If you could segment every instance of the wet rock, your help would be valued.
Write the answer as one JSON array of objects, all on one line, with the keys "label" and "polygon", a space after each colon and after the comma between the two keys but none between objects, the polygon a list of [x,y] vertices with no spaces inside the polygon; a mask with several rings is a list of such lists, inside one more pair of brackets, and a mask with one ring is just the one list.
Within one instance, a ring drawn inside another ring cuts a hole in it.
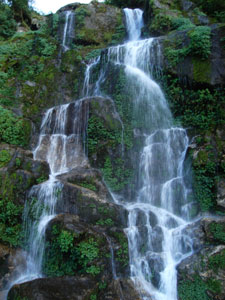
[{"label": "wet rock", "polygon": [[153,212],[149,212],[149,220],[151,227],[155,227],[157,225],[158,221],[156,216]]},{"label": "wet rock", "polygon": [[93,226],[89,223],[81,221],[83,220],[78,216],[76,215],[67,214],[60,214],[50,221],[47,227],[46,232],[46,240],[50,242],[50,245],[47,247],[51,247],[51,241],[56,238],[52,230],[55,226],[61,230],[68,231],[72,233],[76,237],[74,243],[73,247],[76,247],[79,243],[83,241],[87,241],[91,238],[97,242],[97,246],[99,249],[99,255],[92,264],[96,266],[100,266],[100,275],[98,275],[98,278],[103,276],[109,280],[113,277],[119,276],[123,278],[127,276],[129,272],[128,267],[128,248],[127,244],[128,242],[125,234],[123,230],[115,227],[103,226],[98,224]]},{"label": "wet rock", "polygon": [[[160,62],[161,62],[161,68],[178,77],[184,82],[193,83],[202,83],[207,84],[212,86],[223,85],[225,80],[225,52],[222,45],[222,36],[224,36],[225,29],[225,25],[216,24],[211,27],[211,39],[212,45],[210,58],[206,61],[202,61],[191,56],[191,54],[185,57],[176,64],[176,66],[172,67],[166,57],[166,50],[169,44],[174,49],[175,41],[180,40],[182,41],[182,47],[188,46],[190,41],[188,35],[188,31],[177,31],[168,35],[164,37],[157,38],[158,41],[162,50]],[[207,23],[207,21],[204,17],[204,23]],[[203,22],[203,19],[200,20]]]},{"label": "wet rock", "polygon": [[38,279],[18,285],[15,285],[10,291],[8,295],[8,300],[13,300],[18,297],[22,298],[26,297],[31,300],[36,300],[40,299],[45,300],[73,300],[71,299],[77,300],[86,299],[90,297],[95,288],[95,283],[93,279],[86,277],[82,277],[66,277],[46,278]]},{"label": "wet rock", "polygon": [[212,217],[206,217],[201,220],[201,224],[202,224],[205,235],[205,240],[213,244],[225,244],[225,217],[216,217],[210,216]]},{"label": "wet rock", "polygon": [[[199,252],[184,260],[179,264],[178,269],[178,286],[181,281],[184,281],[188,279],[194,282],[196,279],[196,275],[199,276],[202,281],[205,282],[207,291],[214,299],[223,300],[225,295],[225,271],[223,266],[224,264],[225,250],[225,246],[208,246],[203,249]],[[216,284],[217,288],[216,290],[213,290],[212,287],[210,289],[210,282]]]},{"label": "wet rock", "polygon": [[78,167],[78,168],[73,169],[67,173],[56,177],[61,180],[59,181],[66,182],[76,185],[79,185],[85,188],[98,193],[99,197],[101,197],[110,200],[108,201],[112,201],[112,199],[105,184],[103,183],[102,179],[102,175],[100,171],[96,169]]},{"label": "wet rock", "polygon": [[155,241],[152,243],[153,249],[153,251],[157,252],[161,252],[162,250],[162,242],[164,238],[163,237],[163,232],[160,226],[156,226],[153,230],[151,234],[152,236],[152,241]]},{"label": "wet rock", "polygon": [[8,155],[9,159],[0,170],[1,184],[0,190],[8,199],[21,204],[25,202],[27,192],[33,185],[38,184],[48,179],[49,173],[49,167],[47,163],[43,161],[37,161],[33,159],[33,155],[31,151],[26,150],[13,146],[5,144],[0,144],[0,151],[4,151]]},{"label": "wet rock", "polygon": [[220,300],[224,299],[225,293],[224,283],[225,273],[224,269],[225,249],[224,243],[225,241],[224,226],[225,222],[224,217],[207,216],[203,218],[195,223],[188,226],[181,234],[186,234],[187,231],[193,242],[193,247],[195,251],[191,256],[183,260],[178,266],[178,284],[186,281],[184,280],[190,280],[195,283],[196,277],[203,281],[208,294],[214,299],[218,299]]},{"label": "wet rock", "polygon": [[224,209],[225,207],[225,181],[224,179],[220,179],[217,185],[217,205],[222,208]]},{"label": "wet rock", "polygon": [[194,8],[195,6],[195,4],[194,3],[190,1],[182,0],[182,6],[183,10],[188,11]]},{"label": "wet rock", "polygon": [[[1,297],[1,292],[4,293],[7,288],[7,284],[13,280],[13,278],[15,278],[25,265],[25,262],[23,252],[19,249],[13,249],[5,245],[1,244],[0,245],[0,295]],[[18,267],[17,269],[18,265],[22,266],[19,270]],[[0,299],[5,299],[3,298],[0,297]]]},{"label": "wet rock", "polygon": [[136,210],[135,208],[136,218],[136,226],[140,226],[147,225],[147,217],[145,212],[137,208]]},{"label": "wet rock", "polygon": [[130,280],[126,280],[120,279],[111,281],[104,290],[98,290],[98,285],[92,278],[88,277],[59,277],[57,278],[46,278],[38,279],[25,283],[19,285],[15,285],[10,291],[8,296],[8,300],[13,300],[17,297],[27,297],[31,300],[40,300],[38,299],[47,300],[83,300],[90,299],[91,296],[95,296],[96,299],[109,300],[118,300],[122,299],[127,300],[133,299],[138,300],[142,300],[138,294],[135,289],[133,284]]},{"label": "wet rock", "polygon": [[[94,1],[88,5],[83,5],[75,10],[75,16],[79,14],[81,10],[85,11],[85,17],[82,24],[81,22],[76,22],[76,44],[87,45],[100,45],[111,42],[113,36],[116,32],[117,28],[122,25],[122,11],[117,8],[112,6],[108,6],[103,3],[99,3]],[[124,28],[120,28],[120,33],[122,29],[123,29],[120,40],[125,36],[125,32]],[[107,31],[107,35],[105,34]]]},{"label": "wet rock", "polygon": [[87,188],[84,188],[74,184],[68,183],[64,183],[63,187],[56,205],[56,213],[71,213],[79,216],[83,220],[92,224],[98,223],[104,225],[111,224],[111,226],[125,227],[126,223],[127,211],[122,207],[113,203],[108,202],[111,198],[109,194],[102,198],[95,192]]}]

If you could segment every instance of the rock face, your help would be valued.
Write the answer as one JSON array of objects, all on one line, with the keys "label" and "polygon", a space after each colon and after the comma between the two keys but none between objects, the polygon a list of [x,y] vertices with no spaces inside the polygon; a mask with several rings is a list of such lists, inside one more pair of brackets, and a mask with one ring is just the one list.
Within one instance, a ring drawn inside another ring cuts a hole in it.
[{"label": "rock face", "polygon": [[[105,185],[102,183],[101,178],[99,171],[94,170],[90,169],[78,169],[73,170],[65,175],[59,176],[63,183],[62,192],[58,201],[56,205],[56,212],[72,213],[79,216],[82,220],[91,224],[96,224],[96,222],[103,222],[109,218],[113,221],[114,225],[120,227],[124,227],[126,224],[126,217],[127,213],[126,210],[112,202],[112,199]],[[101,211],[105,211],[104,215]]]},{"label": "rock face", "polygon": [[[46,232],[46,251],[43,264],[43,270],[46,277],[14,286],[9,293],[8,299],[51,300],[101,300],[129,300],[141,300],[129,278],[129,258],[127,238],[123,230],[127,225],[127,212],[125,208],[114,203],[112,197],[103,179],[111,176],[115,180],[107,183],[113,191],[119,191],[129,199],[129,194],[136,193],[132,188],[133,181],[132,172],[137,166],[140,146],[143,142],[140,127],[132,131],[132,106],[129,102],[129,84],[125,81],[123,71],[106,68],[106,80],[102,89],[107,94],[113,95],[113,99],[99,97],[85,98],[89,121],[88,125],[81,123],[87,135],[86,146],[86,164],[56,178],[64,185],[58,195],[58,201],[55,208],[57,216],[49,223]],[[59,22],[56,27],[57,16],[47,16],[45,20],[47,33],[31,34],[26,29],[23,36],[10,40],[8,44],[24,40],[24,44],[28,41],[29,52],[25,46],[26,59],[11,49],[0,64],[1,77],[6,77],[7,92],[12,99],[11,88],[15,88],[14,95],[16,104],[12,109],[15,114],[28,120],[32,125],[31,149],[36,145],[43,113],[46,109],[69,102],[67,133],[72,129],[75,100],[84,96],[84,80],[86,65],[94,58],[101,54],[101,61],[107,60],[107,51],[102,49],[122,42],[126,36],[122,10],[118,8],[94,1],[88,5],[73,3],[58,10]],[[150,54],[154,59],[153,71],[158,74],[165,74],[196,89],[203,86],[211,89],[224,87],[225,77],[225,50],[224,43],[225,27],[224,23],[212,24],[212,18],[205,15],[193,1],[156,0],[152,1],[146,0],[145,18],[148,22],[143,30],[143,36],[157,36]],[[46,162],[33,160],[31,151],[7,144],[0,144],[0,299],[4,293],[8,281],[12,280],[16,265],[25,263],[18,260],[20,256],[20,238],[23,206],[30,188],[48,179],[49,167]],[[194,296],[187,293],[189,285],[197,296],[199,286],[204,293],[199,296],[201,300],[207,295],[213,299],[221,300],[225,299],[225,253],[224,218],[216,217],[207,217],[189,226],[184,230],[194,241],[194,254],[178,265],[179,299],[191,300]],[[224,178],[216,179],[217,171],[221,174],[224,169],[224,129],[206,124],[207,133],[197,132],[203,141],[193,143],[193,166],[209,170],[215,178],[217,187],[213,189],[214,210],[224,211]],[[191,45],[190,35],[195,27],[209,26],[211,31],[210,38],[211,43],[210,54],[207,59],[202,59],[189,51],[181,52]],[[65,12],[69,10],[75,13],[75,29],[70,48],[67,52],[62,51],[59,36],[63,32],[65,23]],[[153,251],[162,252],[161,231],[151,215],[153,233],[157,237]],[[148,234],[145,227],[144,214],[139,210],[137,220],[138,224],[137,228],[143,238]],[[161,262],[148,261],[155,272],[154,284],[157,285]],[[41,19],[32,18],[33,30],[40,28]],[[7,69],[20,72],[15,75],[5,76]],[[173,24],[179,21],[188,28],[180,29]],[[94,83],[90,80],[86,89],[94,89]],[[55,123],[49,125],[49,133],[53,134]],[[99,76],[98,66],[93,72],[95,79]],[[179,90],[173,89],[174,100],[178,97]],[[40,159],[46,159],[45,148]],[[213,167],[209,159],[214,154]],[[205,110],[206,99],[200,110]],[[124,145],[128,150],[124,158]],[[184,103],[190,99],[184,95]],[[46,137],[45,147],[50,144]],[[29,67],[24,65],[27,58]],[[3,105],[12,105],[6,101]],[[9,67],[9,59],[13,63]],[[128,138],[124,141],[124,133]]]},{"label": "rock face", "polygon": [[[127,274],[127,266],[128,260],[127,245],[124,249],[124,242],[126,242],[126,238],[122,230],[105,224],[95,226],[82,222],[79,216],[72,214],[60,214],[49,223],[46,233],[47,245],[47,254],[43,269],[48,273],[52,271],[52,264],[48,263],[53,260],[65,264],[69,263],[74,266],[74,276],[53,277],[49,278],[39,279],[14,286],[9,292],[8,299],[14,299],[17,297],[28,297],[32,300],[41,299],[45,300],[60,299],[90,299],[95,296],[98,299],[127,299],[140,299],[136,292],[132,283],[126,278]],[[66,232],[74,237],[72,243],[71,248],[67,250],[65,255],[60,262],[56,252],[58,238]],[[85,264],[86,271],[81,267],[83,266],[82,257],[88,259],[88,247],[92,247],[91,257]],[[69,259],[73,250],[81,251],[79,257],[73,256],[73,260]],[[58,265],[60,271],[65,270],[62,265]],[[116,279],[118,275],[120,279]],[[83,274],[78,276],[79,273]]]},{"label": "rock face", "polygon": [[[90,299],[91,296],[96,296],[96,284],[93,279],[86,277],[81,278],[73,276],[75,277],[59,277],[55,278],[39,279],[19,285],[16,285],[10,292],[8,296],[8,300],[13,300],[17,297],[29,297],[30,300],[35,300],[39,299],[48,300],[81,300]],[[127,280],[119,280],[119,279],[111,282],[105,289],[104,294],[101,295],[99,299],[119,300],[120,299],[128,300],[132,299],[139,300],[141,299],[135,291],[133,286],[131,282]]]},{"label": "rock face", "polygon": [[159,68],[176,76],[182,81],[187,82],[190,84],[205,84],[213,86],[223,85],[225,80],[225,52],[223,48],[222,36],[224,36],[225,30],[225,25],[216,24],[211,27],[212,44],[210,57],[206,60],[197,59],[190,54],[178,60],[175,64],[171,63],[170,59],[168,56],[168,49],[176,49],[177,41],[180,41],[181,49],[188,46],[190,42],[189,31],[177,31],[166,36],[158,38],[157,39],[161,48],[161,55],[159,63]]},{"label": "rock face", "polygon": [[191,225],[196,229],[193,232],[198,242],[198,245],[194,254],[181,262],[178,268],[178,281],[181,297],[191,297],[187,289],[186,291],[187,286],[194,290],[201,286],[201,292],[199,291],[203,298],[206,293],[212,298],[209,299],[224,299],[225,295],[225,280],[224,282],[225,274],[224,268],[225,256],[225,219],[223,218],[208,217],[203,219],[195,225]]},{"label": "rock face", "polygon": [[27,190],[34,184],[38,184],[48,179],[49,171],[49,167],[47,163],[43,161],[37,161],[33,160],[31,151],[23,150],[23,149],[11,146],[12,145],[0,144],[0,154],[6,157],[4,164],[2,163],[0,170],[1,182],[1,194],[11,199],[19,204],[24,204],[26,197]]}]

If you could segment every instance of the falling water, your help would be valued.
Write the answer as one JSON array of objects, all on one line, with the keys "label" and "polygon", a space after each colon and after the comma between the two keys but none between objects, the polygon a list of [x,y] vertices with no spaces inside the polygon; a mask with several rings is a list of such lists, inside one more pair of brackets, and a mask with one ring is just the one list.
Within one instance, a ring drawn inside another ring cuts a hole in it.
[{"label": "falling water", "polygon": [[62,47],[64,52],[65,52],[70,49],[70,47],[71,43],[74,38],[74,34],[75,20],[75,13],[71,11],[65,11],[63,13],[65,17],[65,21],[63,33],[62,42]]},{"label": "falling water", "polygon": [[[190,217],[190,212],[192,205],[192,192],[190,180],[190,174],[184,174],[184,162],[189,142],[186,132],[183,128],[174,127],[172,115],[162,91],[159,86],[151,77],[151,73],[156,63],[160,66],[160,50],[159,43],[153,38],[139,40],[143,23],[142,17],[143,13],[140,9],[124,9],[129,40],[125,44],[109,48],[106,63],[111,63],[124,68],[134,104],[134,115],[137,121],[141,120],[144,125],[141,132],[145,141],[140,156],[137,189],[137,197],[130,203],[120,202],[117,198],[116,202],[125,206],[129,213],[128,218],[128,226],[126,230],[129,244],[130,270],[131,276],[143,299],[166,300],[177,300],[177,281],[176,266],[183,259],[192,253],[192,242],[189,236],[183,233]],[[106,81],[106,65],[102,64],[99,78],[91,92],[95,95],[103,95],[100,89]],[[88,73],[88,83],[90,78]]]},{"label": "falling water", "polygon": [[88,163],[85,154],[85,136],[88,114],[88,102],[82,99],[71,103],[51,108],[46,112],[42,122],[38,145],[33,153],[34,159],[47,161],[50,167],[50,173],[49,180],[33,187],[30,192],[25,206],[24,215],[24,224],[25,238],[27,246],[27,251],[25,254],[26,267],[22,270],[17,270],[18,274],[11,284],[9,288],[16,283],[20,283],[42,277],[42,264],[45,246],[45,232],[48,224],[56,215],[55,208],[56,204],[60,197],[63,185],[56,177],[56,176],[69,171],[78,166],[84,166]]},{"label": "falling water", "polygon": [[[151,74],[154,64],[160,60],[159,53],[153,52],[154,47],[159,50],[159,46],[154,39],[139,40],[143,24],[142,11],[138,9],[133,10],[124,9],[129,41],[123,45],[109,48],[106,61],[124,68],[134,102],[134,116],[144,124],[141,133],[144,139],[144,145],[140,155],[137,189],[137,196],[129,203],[116,199],[117,203],[124,205],[128,212],[128,226],[126,230],[129,244],[130,270],[131,277],[144,300],[177,300],[176,273],[176,265],[184,258],[192,253],[192,242],[189,236],[183,230],[188,223],[191,204],[191,186],[188,181],[189,174],[184,174],[184,162],[188,145],[188,140],[186,132],[183,128],[173,127],[173,119],[165,98],[158,84],[152,79]],[[27,267],[14,282],[16,283],[42,277],[41,269],[44,247],[45,231],[48,223],[55,215],[55,206],[62,188],[61,182],[57,180],[56,176],[66,172],[77,166],[88,164],[85,154],[85,134],[88,115],[88,103],[82,99],[76,102],[51,108],[46,113],[43,119],[38,145],[34,151],[34,159],[46,160],[49,164],[51,173],[48,181],[36,186],[31,190],[24,214],[28,247]],[[105,80],[106,65],[102,64],[99,78],[95,85],[90,83],[91,70],[101,61],[99,57],[87,67],[83,92],[84,96],[102,96],[101,87]],[[70,27],[69,18],[72,12],[67,12],[64,30],[63,47],[67,50],[66,35]],[[112,261],[112,268],[115,279],[116,272]]]}]

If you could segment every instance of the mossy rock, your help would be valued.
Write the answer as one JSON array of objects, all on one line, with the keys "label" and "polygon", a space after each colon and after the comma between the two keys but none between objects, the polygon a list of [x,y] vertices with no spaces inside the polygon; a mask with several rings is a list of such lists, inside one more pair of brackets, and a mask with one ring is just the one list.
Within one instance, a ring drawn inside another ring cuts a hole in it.
[{"label": "mossy rock", "polygon": [[120,42],[124,39],[125,35],[125,28],[123,27],[122,16],[122,11],[115,7],[107,5],[103,3],[92,2],[91,4],[87,5],[82,5],[74,11],[77,16],[76,20],[77,24],[77,28],[75,40],[76,44],[85,46],[92,45],[98,45],[103,48],[113,41],[114,44]]},{"label": "mossy rock", "polygon": [[193,80],[198,83],[201,83],[210,84],[211,70],[211,61],[209,60],[204,61],[194,58],[193,59],[193,63],[192,61],[193,67]]}]

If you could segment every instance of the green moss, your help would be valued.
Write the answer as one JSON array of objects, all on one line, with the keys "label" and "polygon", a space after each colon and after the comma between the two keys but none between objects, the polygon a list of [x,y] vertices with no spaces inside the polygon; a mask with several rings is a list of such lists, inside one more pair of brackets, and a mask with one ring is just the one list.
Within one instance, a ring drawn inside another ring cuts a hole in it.
[{"label": "green moss", "polygon": [[21,233],[22,213],[23,209],[22,206],[16,203],[16,199],[20,196],[18,194],[22,188],[24,188],[21,184],[21,177],[15,173],[11,174],[12,175],[6,174],[1,174],[0,177],[0,240],[5,243],[11,246],[18,246],[20,243]]},{"label": "green moss", "polygon": [[222,289],[222,286],[220,281],[216,279],[211,278],[206,281],[206,282],[208,289],[209,290],[215,294],[220,294]]},{"label": "green moss", "polygon": [[7,165],[10,160],[11,160],[11,156],[9,152],[6,150],[1,150],[0,153],[0,168],[1,168]]},{"label": "green moss", "polygon": [[209,258],[209,264],[208,262],[209,268],[210,268],[216,273],[217,273],[219,269],[224,270],[225,266],[225,250],[221,251],[221,253],[217,254],[214,255]]},{"label": "green moss", "polygon": [[213,223],[211,224],[210,224],[209,228],[211,232],[212,233],[215,240],[221,243],[225,243],[225,224]]},{"label": "green moss", "polygon": [[122,267],[126,267],[128,265],[129,261],[128,243],[128,241],[126,235],[122,232],[114,232],[113,235],[116,239],[120,246],[116,251],[115,254],[115,259],[121,263],[122,265]]},{"label": "green moss", "polygon": [[90,15],[90,13],[87,7],[88,6],[82,5],[80,5],[75,11],[75,17],[76,27],[79,29],[84,25],[85,17]]},{"label": "green moss", "polygon": [[97,188],[94,184],[83,181],[84,182],[79,183],[79,185],[85,188],[89,189],[93,191],[97,191]]},{"label": "green moss", "polygon": [[193,278],[193,280],[184,280],[178,283],[178,289],[179,299],[182,300],[207,300],[212,299],[212,298],[208,296],[207,291],[208,287],[206,283],[197,275],[196,274]]},{"label": "green moss", "polygon": [[211,67],[211,62],[208,60],[203,61],[195,58],[194,57],[192,61],[193,65],[193,79],[197,82],[206,83],[210,83]]},{"label": "green moss", "polygon": [[11,111],[0,106],[0,142],[2,142],[15,145],[26,146],[28,144],[30,137],[31,126],[29,121],[22,118],[16,117]]}]

